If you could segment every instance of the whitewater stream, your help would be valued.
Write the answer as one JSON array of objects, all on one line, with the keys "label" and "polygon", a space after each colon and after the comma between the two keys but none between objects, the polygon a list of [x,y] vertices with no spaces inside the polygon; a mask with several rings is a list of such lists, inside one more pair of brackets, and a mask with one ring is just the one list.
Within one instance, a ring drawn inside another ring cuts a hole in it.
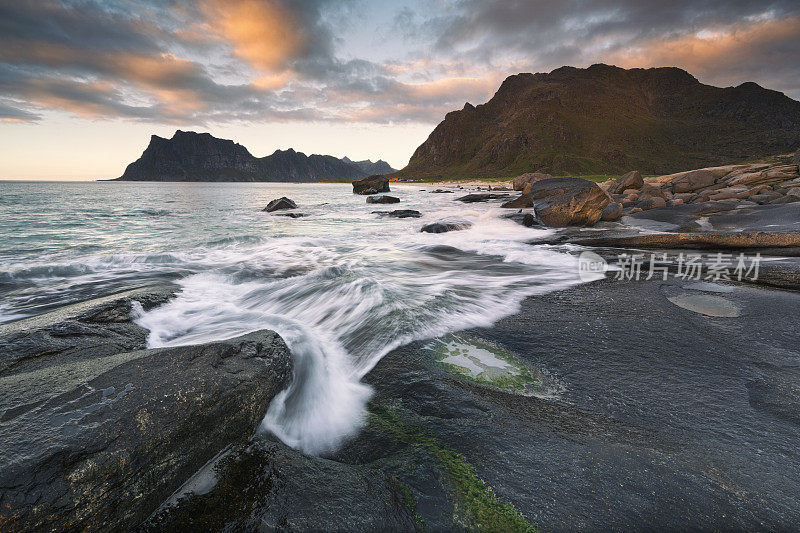
[{"label": "whitewater stream", "polygon": [[[360,380],[387,352],[403,344],[477,326],[487,326],[517,311],[523,298],[579,284],[576,256],[566,248],[529,245],[525,242],[545,231],[527,228],[503,218],[504,210],[484,204],[464,204],[453,201],[459,194],[433,194],[411,185],[392,185],[392,193],[403,201],[392,205],[365,204],[365,197],[352,194],[349,184],[80,183],[38,183],[0,182],[0,324],[39,314],[64,305],[109,294],[155,280],[173,281],[181,287],[175,299],[150,311],[137,310],[136,322],[149,330],[148,347],[176,346],[229,338],[260,329],[274,329],[287,341],[295,359],[295,382],[271,403],[260,430],[272,432],[286,443],[313,455],[328,452],[359,429],[372,390]],[[283,196],[292,198],[308,216],[294,219],[261,212],[270,199]],[[472,221],[472,229],[442,234],[419,233],[421,225],[451,216]],[[382,218],[370,212],[412,208],[424,213],[419,219]]]}]

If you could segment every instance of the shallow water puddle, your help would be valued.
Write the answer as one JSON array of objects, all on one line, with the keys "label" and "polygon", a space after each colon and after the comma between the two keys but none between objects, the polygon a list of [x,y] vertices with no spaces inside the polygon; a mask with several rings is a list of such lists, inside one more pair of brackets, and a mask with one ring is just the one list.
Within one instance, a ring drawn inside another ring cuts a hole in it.
[{"label": "shallow water puddle", "polygon": [[521,393],[536,395],[551,395],[558,390],[554,383],[543,374],[532,369],[510,352],[483,340],[452,335],[447,335],[426,345],[426,349],[433,351],[435,360],[450,372],[475,382]]},{"label": "shallow water puddle", "polygon": [[676,296],[672,296],[667,298],[670,302],[684,309],[708,316],[715,317],[739,317],[741,314],[741,308],[731,301],[719,296],[704,294],[681,294]]}]

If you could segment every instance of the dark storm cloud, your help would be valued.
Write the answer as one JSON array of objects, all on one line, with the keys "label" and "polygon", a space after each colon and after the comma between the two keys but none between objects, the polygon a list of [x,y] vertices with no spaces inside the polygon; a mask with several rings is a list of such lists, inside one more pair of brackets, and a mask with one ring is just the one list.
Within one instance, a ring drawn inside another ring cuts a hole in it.
[{"label": "dark storm cloud", "polygon": [[36,121],[46,109],[64,110],[86,117],[114,117],[163,123],[201,124],[206,122],[284,120],[332,120],[362,122],[438,121],[444,113],[468,101],[483,102],[507,75],[526,70],[548,70],[564,64],[584,65],[600,61],[629,66],[678,65],[711,83],[739,83],[749,79],[800,97],[800,53],[800,6],[797,2],[699,1],[678,0],[670,2],[618,0],[549,2],[464,0],[445,3],[433,0],[425,11],[399,7],[388,35],[404,41],[403,56],[379,60],[337,56],[337,45],[347,38],[348,24],[358,24],[360,5],[357,0],[171,0],[138,2],[75,0],[43,0],[38,2],[0,1],[0,120]]},{"label": "dark storm cloud", "polygon": [[[406,26],[405,34],[429,34],[432,24],[440,27],[431,41],[438,54],[465,57],[499,66],[510,56],[522,58],[521,67],[548,70],[565,64],[584,65],[594,62],[620,63],[625,67],[674,65],[693,69],[693,73],[712,83],[739,83],[751,79],[788,92],[796,98],[800,95],[797,73],[800,67],[800,33],[795,28],[800,15],[800,1],[706,0],[701,1],[605,0],[595,1],[569,0],[561,2],[519,0],[503,1],[461,0],[451,4],[446,15],[427,20],[404,12],[396,20],[397,24]],[[702,57],[690,60],[694,50]],[[670,54],[662,53],[662,47],[671,50]]]}]

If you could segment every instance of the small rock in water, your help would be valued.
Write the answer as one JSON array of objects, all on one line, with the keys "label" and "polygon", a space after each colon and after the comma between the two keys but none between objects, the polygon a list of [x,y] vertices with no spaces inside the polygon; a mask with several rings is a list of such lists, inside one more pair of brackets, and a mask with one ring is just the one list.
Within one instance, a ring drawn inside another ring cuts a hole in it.
[{"label": "small rock in water", "polygon": [[373,211],[372,214],[376,214],[382,217],[407,218],[417,218],[421,217],[421,212],[414,210],[396,210],[392,211]]},{"label": "small rock in water", "polygon": [[458,198],[455,200],[467,203],[482,202],[497,199],[502,199],[510,196],[507,194],[479,193],[474,193]]},{"label": "small rock in water", "polygon": [[441,233],[469,229],[473,224],[467,220],[461,219],[447,219],[436,222],[423,226],[420,231],[428,233]]},{"label": "small rock in water", "polygon": [[432,193],[452,193],[455,191],[449,190],[440,189],[436,189],[429,192]]},{"label": "small rock in water", "polygon": [[269,202],[267,206],[262,210],[266,212],[271,212],[281,210],[293,209],[297,208],[297,204],[292,200],[286,197],[280,197],[282,198],[275,199]]},{"label": "small rock in water", "polygon": [[387,195],[380,195],[378,196],[370,196],[366,198],[366,202],[369,203],[387,204],[394,203],[399,203],[400,199],[399,198]]},{"label": "small rock in water", "polygon": [[276,216],[282,216],[295,219],[309,216],[308,214],[304,213],[276,213],[275,217]]}]

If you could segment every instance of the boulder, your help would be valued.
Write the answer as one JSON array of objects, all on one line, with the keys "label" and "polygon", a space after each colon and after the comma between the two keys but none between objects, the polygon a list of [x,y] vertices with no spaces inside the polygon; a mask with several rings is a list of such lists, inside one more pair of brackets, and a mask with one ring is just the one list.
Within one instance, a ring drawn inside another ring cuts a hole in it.
[{"label": "boulder", "polygon": [[790,188],[786,191],[786,195],[799,196],[800,196],[800,187],[792,187],[794,188]]},{"label": "boulder", "polygon": [[464,219],[452,218],[445,219],[423,226],[420,231],[428,233],[442,233],[468,229],[472,227],[472,223]]},{"label": "boulder", "polygon": [[384,204],[399,203],[400,199],[399,198],[387,195],[382,195],[378,196],[370,196],[366,198],[366,203],[380,204]]},{"label": "boulder", "polygon": [[517,198],[504,203],[500,206],[503,208],[528,208],[533,207],[533,199],[532,194],[529,192],[521,195]]},{"label": "boulder", "polygon": [[191,476],[226,447],[246,440],[255,432],[272,398],[288,386],[292,375],[292,356],[281,338],[272,331],[260,331],[225,341],[196,345],[128,352],[58,366],[59,371],[22,373],[15,376],[19,394],[9,400],[17,406],[3,405],[3,430],[0,434],[0,522],[4,531],[102,530],[134,530]]},{"label": "boulder", "polygon": [[526,227],[530,227],[538,225],[535,217],[531,212],[523,213],[520,209],[520,212],[503,215],[503,217],[514,221]]},{"label": "boulder", "polygon": [[674,193],[683,193],[696,191],[714,185],[716,178],[714,172],[704,169],[681,173],[671,180],[673,187]]},{"label": "boulder", "polygon": [[603,210],[611,200],[610,196],[595,183],[581,178],[553,178],[533,183],[531,193],[534,203],[534,208],[538,221],[546,226],[559,227],[578,225],[591,225],[600,220]]},{"label": "boulder", "polygon": [[638,198],[641,200],[645,200],[651,198],[659,198],[666,199],[664,194],[664,190],[659,186],[654,184],[643,184],[639,193]]},{"label": "boulder", "polygon": [[389,183],[389,178],[384,175],[373,175],[361,179],[355,180],[352,183],[354,194],[374,194],[382,192],[390,192]]},{"label": "boulder", "polygon": [[395,210],[391,211],[374,211],[370,214],[376,214],[382,217],[405,218],[417,218],[421,217],[421,212],[414,210]]},{"label": "boulder", "polygon": [[274,199],[269,202],[267,206],[262,211],[268,212],[272,212],[280,210],[284,210],[293,209],[297,208],[297,204],[292,200],[286,197],[280,197],[282,198]]},{"label": "boulder", "polygon": [[524,190],[525,186],[536,182],[545,179],[549,179],[554,177],[550,175],[545,173],[533,172],[535,173],[529,173],[523,174],[514,178],[512,184],[514,190],[519,191]]},{"label": "boulder", "polygon": [[659,197],[652,197],[640,201],[636,203],[636,207],[646,210],[654,209],[666,207],[666,199]]},{"label": "boulder", "polygon": [[467,203],[483,202],[491,200],[507,198],[509,194],[480,193],[479,193],[473,193],[458,198],[455,200]]},{"label": "boulder", "polygon": [[627,189],[641,189],[644,183],[641,174],[637,171],[630,171],[613,182],[607,190],[608,193],[613,194],[621,193]]},{"label": "boulder", "polygon": [[606,206],[602,211],[600,221],[615,221],[621,218],[623,209],[622,204],[617,202],[609,202]]}]

